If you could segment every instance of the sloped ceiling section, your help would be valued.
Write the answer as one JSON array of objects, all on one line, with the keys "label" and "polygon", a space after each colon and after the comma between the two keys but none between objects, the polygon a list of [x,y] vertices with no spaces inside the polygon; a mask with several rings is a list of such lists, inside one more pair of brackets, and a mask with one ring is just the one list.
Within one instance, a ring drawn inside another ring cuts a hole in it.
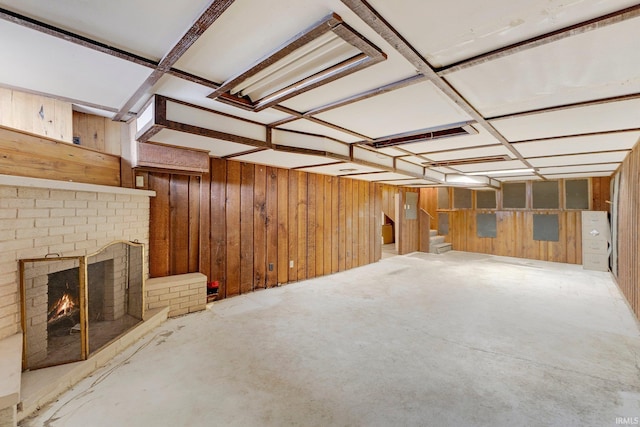
[{"label": "sloped ceiling section", "polygon": [[73,103],[78,108],[122,121],[135,120],[139,140],[207,150],[213,156],[404,186],[441,185],[454,180],[474,186],[497,186],[502,181],[611,175],[640,138],[640,5],[624,0],[588,0],[568,2],[560,0],[456,0],[433,7],[421,0],[259,0],[157,0],[96,2],[20,0],[0,0],[0,47],[5,65],[0,68],[0,86],[44,94]]}]

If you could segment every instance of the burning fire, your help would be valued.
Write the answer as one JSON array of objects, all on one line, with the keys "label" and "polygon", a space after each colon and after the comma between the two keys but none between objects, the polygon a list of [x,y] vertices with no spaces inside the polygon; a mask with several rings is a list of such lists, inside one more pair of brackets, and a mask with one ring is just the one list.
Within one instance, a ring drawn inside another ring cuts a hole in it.
[{"label": "burning fire", "polygon": [[69,294],[65,293],[53,306],[49,313],[49,322],[53,321],[69,313],[73,310],[76,305]]}]

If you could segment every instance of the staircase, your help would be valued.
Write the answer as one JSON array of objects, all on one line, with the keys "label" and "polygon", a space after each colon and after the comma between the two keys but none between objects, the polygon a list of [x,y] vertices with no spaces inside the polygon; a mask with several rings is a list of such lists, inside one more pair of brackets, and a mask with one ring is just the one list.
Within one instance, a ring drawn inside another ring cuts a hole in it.
[{"label": "staircase", "polygon": [[444,243],[445,238],[444,236],[440,236],[437,234],[437,230],[430,230],[430,246],[429,244],[430,253],[441,254],[450,251],[452,247],[451,243]]}]

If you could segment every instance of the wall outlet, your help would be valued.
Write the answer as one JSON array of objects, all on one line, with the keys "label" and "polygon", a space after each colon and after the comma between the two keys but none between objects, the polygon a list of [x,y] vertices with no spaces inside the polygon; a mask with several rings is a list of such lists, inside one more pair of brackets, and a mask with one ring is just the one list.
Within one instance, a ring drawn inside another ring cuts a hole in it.
[{"label": "wall outlet", "polygon": [[269,263],[268,265],[268,269],[269,271],[273,271],[274,269],[274,265],[273,263]]},{"label": "wall outlet", "polygon": [[294,261],[292,260],[290,260],[289,265],[290,268],[293,268],[294,266]]}]

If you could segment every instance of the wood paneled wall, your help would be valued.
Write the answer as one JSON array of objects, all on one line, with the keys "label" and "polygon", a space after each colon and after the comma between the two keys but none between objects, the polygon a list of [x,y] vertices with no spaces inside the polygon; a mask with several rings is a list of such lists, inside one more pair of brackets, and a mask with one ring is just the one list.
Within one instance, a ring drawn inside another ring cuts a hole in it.
[{"label": "wood paneled wall", "polygon": [[618,264],[617,282],[623,293],[637,317],[640,318],[640,205],[640,145],[636,146],[623,163],[619,171],[618,216],[617,244]]},{"label": "wood paneled wall", "polygon": [[[446,237],[446,241],[451,243],[454,250],[483,253],[505,256],[578,264],[582,264],[581,211],[567,210],[504,210],[449,209],[438,211],[449,214],[449,233]],[[559,242],[538,241],[533,239],[533,214],[559,214]],[[607,202],[610,198],[610,177],[591,178],[591,202],[592,210],[608,210]],[[497,238],[482,238],[477,236],[476,213],[496,213]],[[420,191],[420,206],[435,218],[430,225],[432,229],[437,229],[437,188],[425,188]],[[499,190],[497,196],[498,206],[501,206],[501,195]],[[527,195],[530,199],[530,189]]]},{"label": "wood paneled wall", "polygon": [[122,149],[122,141],[123,135],[127,135],[128,130],[124,129],[127,125],[104,117],[73,111],[73,138],[79,138],[80,143],[79,145],[106,153],[117,155],[121,155]]},{"label": "wood paneled wall", "polygon": [[[454,250],[482,253],[504,256],[577,264],[582,264],[581,247],[581,211],[493,211],[459,210],[449,212],[449,234],[446,241],[451,242]],[[533,240],[533,218],[534,214],[559,214],[559,242],[541,241]],[[497,238],[477,238],[476,213],[496,213]]]},{"label": "wood paneled wall", "polygon": [[0,127],[0,167],[1,173],[10,175],[95,184],[114,186],[120,186],[120,158],[60,141]]},{"label": "wood paneled wall", "polygon": [[264,288],[338,272],[377,261],[381,256],[381,192],[377,185],[368,182],[301,172],[220,159],[211,159],[211,197],[210,280],[220,281],[220,297],[228,297]]},{"label": "wood paneled wall", "polygon": [[[420,249],[420,224],[419,219],[411,220],[406,219],[402,208],[405,204],[405,193],[410,192],[420,193],[418,189],[409,189],[391,185],[383,184],[376,184],[380,187],[382,202],[382,212],[390,218],[396,223],[398,231],[396,239],[399,243],[397,252],[401,255],[421,250]],[[396,219],[396,194],[400,194],[400,217]],[[378,221],[378,229],[382,226]],[[417,206],[420,207],[420,201]]]},{"label": "wood paneled wall", "polygon": [[39,95],[31,94],[9,89],[0,88],[0,126],[18,130],[32,134],[70,143],[72,142],[72,104]]},{"label": "wood paneled wall", "polygon": [[200,201],[200,189],[201,177],[152,172],[148,174],[148,181],[149,189],[156,191],[156,197],[151,197],[150,216],[149,269],[150,277],[161,277],[200,271],[200,216],[202,211]]}]

